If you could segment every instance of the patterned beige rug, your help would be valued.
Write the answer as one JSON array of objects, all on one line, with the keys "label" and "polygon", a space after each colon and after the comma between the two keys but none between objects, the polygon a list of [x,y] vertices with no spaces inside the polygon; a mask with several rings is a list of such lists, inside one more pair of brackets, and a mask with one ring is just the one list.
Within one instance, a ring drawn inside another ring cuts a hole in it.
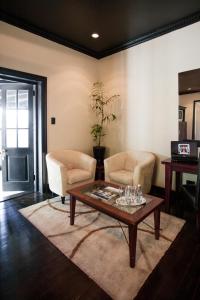
[{"label": "patterned beige rug", "polygon": [[[127,241],[120,227],[119,222],[84,205],[77,201],[75,223],[74,227],[69,225],[69,203],[61,204],[60,198],[54,198],[28,207],[20,210],[21,214],[23,215],[47,237],[52,243],[78,266],[114,299],[118,300],[126,300],[134,298],[145,281],[176,237],[183,225],[185,221],[163,213],[161,215],[161,235],[160,240],[155,240],[153,228],[153,215],[150,215],[144,222],[139,225],[137,245],[136,267],[133,269],[129,267],[129,253]],[[126,234],[127,235],[126,225],[121,224]]]}]

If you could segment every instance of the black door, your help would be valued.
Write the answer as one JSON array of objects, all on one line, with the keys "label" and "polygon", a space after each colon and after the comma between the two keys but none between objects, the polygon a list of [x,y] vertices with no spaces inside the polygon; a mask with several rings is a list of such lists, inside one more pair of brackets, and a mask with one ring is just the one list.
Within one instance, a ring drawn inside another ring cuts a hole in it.
[{"label": "black door", "polygon": [[1,98],[2,124],[0,128],[2,137],[1,146],[2,174],[2,183],[3,191],[34,191],[34,172],[33,149],[33,85],[10,83],[8,84],[1,84],[0,87]]}]

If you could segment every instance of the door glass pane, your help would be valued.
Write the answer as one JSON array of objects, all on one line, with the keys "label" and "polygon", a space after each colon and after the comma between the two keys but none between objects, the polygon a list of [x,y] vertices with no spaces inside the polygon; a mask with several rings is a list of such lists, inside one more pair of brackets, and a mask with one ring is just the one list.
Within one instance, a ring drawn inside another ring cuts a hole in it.
[{"label": "door glass pane", "polygon": [[17,107],[17,91],[15,90],[7,90],[6,95],[6,108],[9,109],[14,109],[14,111]]},{"label": "door glass pane", "polygon": [[7,110],[6,113],[6,128],[16,128],[17,126],[17,111],[15,110]]},{"label": "door glass pane", "polygon": [[28,110],[28,90],[19,90],[18,93],[18,109],[21,110],[21,109],[24,110]]},{"label": "door glass pane", "polygon": [[18,110],[18,128],[26,128],[30,127],[28,125],[28,110]]},{"label": "door glass pane", "polygon": [[28,147],[28,129],[19,129],[18,132],[18,147],[22,147],[24,148]]},{"label": "door glass pane", "polygon": [[6,146],[9,147],[17,147],[17,130],[15,129],[7,129],[6,132]]},{"label": "door glass pane", "polygon": [[[6,93],[6,128],[16,128],[17,126],[17,91],[15,90],[7,90]],[[13,137],[12,139],[11,136],[13,134],[14,136],[14,133],[13,133],[9,133],[8,139],[7,142],[11,143],[11,146],[9,147],[13,147],[14,140],[15,138]]]}]

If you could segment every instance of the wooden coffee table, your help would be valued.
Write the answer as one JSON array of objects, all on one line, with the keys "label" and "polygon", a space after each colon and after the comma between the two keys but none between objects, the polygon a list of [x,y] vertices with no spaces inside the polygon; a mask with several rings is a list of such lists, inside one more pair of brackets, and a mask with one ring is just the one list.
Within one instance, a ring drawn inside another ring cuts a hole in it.
[{"label": "wooden coffee table", "polygon": [[70,224],[74,226],[75,209],[76,203],[76,199],[83,203],[103,213],[128,225],[129,239],[129,244],[130,266],[132,269],[135,265],[136,250],[137,234],[137,228],[138,224],[142,221],[149,215],[153,212],[154,216],[155,239],[159,239],[160,221],[160,207],[164,200],[160,198],[148,195],[145,195],[146,200],[146,204],[137,207],[121,206],[116,204],[116,199],[118,195],[110,200],[103,200],[99,198],[98,199],[91,196],[90,193],[94,188],[110,186],[113,187],[118,188],[118,186],[104,181],[99,180],[89,184],[80,186],[70,190],[68,192],[70,195]]}]

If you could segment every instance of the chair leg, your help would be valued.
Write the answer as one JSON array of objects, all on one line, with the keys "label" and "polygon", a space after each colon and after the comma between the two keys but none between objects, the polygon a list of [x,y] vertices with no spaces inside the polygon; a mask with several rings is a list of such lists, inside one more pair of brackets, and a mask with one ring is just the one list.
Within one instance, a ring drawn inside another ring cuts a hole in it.
[{"label": "chair leg", "polygon": [[65,198],[66,197],[62,196],[61,197],[62,204],[66,203],[65,202]]}]

